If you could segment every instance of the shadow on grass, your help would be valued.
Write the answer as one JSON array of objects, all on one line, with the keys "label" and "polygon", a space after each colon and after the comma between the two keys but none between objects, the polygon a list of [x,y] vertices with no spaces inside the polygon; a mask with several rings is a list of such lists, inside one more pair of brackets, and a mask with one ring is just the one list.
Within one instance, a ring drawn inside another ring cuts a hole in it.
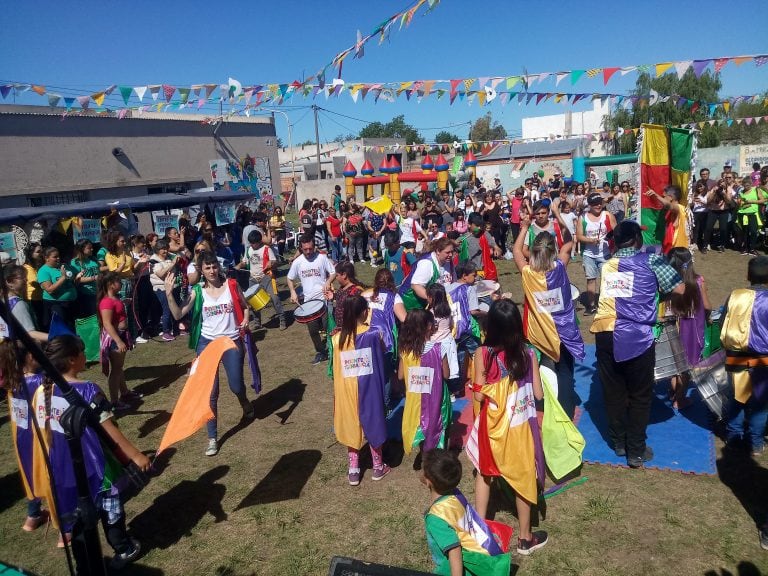
[{"label": "shadow on grass", "polygon": [[761,576],[762,571],[750,561],[741,561],[737,566],[737,571],[735,574],[729,570],[721,569],[719,571],[715,569],[706,571],[703,576]]},{"label": "shadow on grass", "polygon": [[[300,379],[292,378],[277,387],[259,396],[253,403],[254,410],[256,419],[261,420],[265,419],[273,414],[277,415],[280,419],[280,424],[285,424],[298,405],[302,402],[307,385]],[[284,406],[285,410],[278,412]]]},{"label": "shadow on grass", "polygon": [[322,456],[321,452],[317,450],[299,450],[281,456],[270,471],[236,507],[235,511],[256,505],[299,499],[302,490],[313,473]]},{"label": "shadow on grass", "polygon": [[189,535],[206,514],[212,515],[217,523],[228,520],[222,505],[222,501],[226,492],[226,485],[216,482],[229,473],[230,467],[222,464],[204,473],[196,480],[184,480],[165,493],[157,497],[149,507],[133,519],[130,523],[131,530],[141,536],[142,543],[148,549],[157,548],[166,549],[180,541],[182,537]]},{"label": "shadow on grass", "polygon": [[134,415],[145,415],[152,414],[153,416],[144,421],[138,430],[139,432],[138,438],[144,438],[165,424],[170,420],[171,414],[166,410],[151,410],[149,411],[138,411],[131,413]]},{"label": "shadow on grass", "polygon": [[166,388],[186,373],[191,363],[187,362],[182,364],[178,364],[158,366],[134,366],[126,368],[125,373],[126,381],[137,380],[143,380],[150,377],[152,379],[135,386],[134,390],[146,396],[153,394],[162,389]]},{"label": "shadow on grass", "polygon": [[768,484],[768,471],[751,458],[745,448],[741,449],[724,449],[716,464],[719,477],[723,484],[730,489],[754,522],[757,527],[761,526],[768,521],[768,492],[766,488]]},{"label": "shadow on grass", "polygon": [[1,477],[0,478],[0,512],[10,508],[16,504],[20,500],[24,498],[24,491],[22,487],[21,479],[18,470]]},{"label": "shadow on grass", "polygon": [[9,422],[10,418],[8,414],[3,414],[5,415],[0,416],[0,427]]}]

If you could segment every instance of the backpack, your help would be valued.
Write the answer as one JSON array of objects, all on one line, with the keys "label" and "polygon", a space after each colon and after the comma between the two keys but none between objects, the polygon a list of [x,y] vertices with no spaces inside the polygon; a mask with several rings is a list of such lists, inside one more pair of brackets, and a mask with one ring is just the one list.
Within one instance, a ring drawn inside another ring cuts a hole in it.
[{"label": "backpack", "polygon": [[314,230],[314,224],[313,219],[311,213],[307,212],[308,213],[303,214],[300,218],[301,227],[302,231],[306,233]]}]

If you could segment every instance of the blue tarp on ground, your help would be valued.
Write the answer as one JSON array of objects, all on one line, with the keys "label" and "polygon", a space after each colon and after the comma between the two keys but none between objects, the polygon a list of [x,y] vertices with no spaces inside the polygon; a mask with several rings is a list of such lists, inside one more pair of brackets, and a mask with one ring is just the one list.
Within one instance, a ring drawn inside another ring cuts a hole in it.
[{"label": "blue tarp on ground", "polygon": [[[668,398],[669,383],[663,382],[656,385],[647,434],[647,442],[654,452],[654,459],[646,465],[650,468],[676,470],[687,473],[706,474],[716,474],[714,436],[712,430],[713,418],[695,389],[689,391],[689,395],[694,401],[692,406],[680,412],[674,410]],[[599,463],[626,467],[626,459],[617,457],[608,443],[607,420],[604,406],[602,386],[596,372],[595,346],[586,346],[586,358],[575,366],[576,390],[582,401],[576,423],[587,443],[583,457],[585,462]]]}]

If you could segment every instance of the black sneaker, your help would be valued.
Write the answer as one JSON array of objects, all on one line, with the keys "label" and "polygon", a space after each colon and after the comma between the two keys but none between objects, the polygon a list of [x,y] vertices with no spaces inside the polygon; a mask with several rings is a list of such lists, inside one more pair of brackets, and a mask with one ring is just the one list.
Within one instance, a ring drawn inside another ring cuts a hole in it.
[{"label": "black sneaker", "polygon": [[328,354],[326,353],[317,353],[312,362],[312,365],[317,365],[328,361]]},{"label": "black sneaker", "polygon": [[617,457],[626,457],[626,448],[623,446],[617,446],[614,448],[614,452]]},{"label": "black sneaker", "polygon": [[584,312],[584,316],[590,316],[596,314],[597,310],[597,306],[593,306],[589,307],[586,307]]},{"label": "black sneaker", "polygon": [[647,446],[642,456],[627,456],[627,463],[630,468],[642,468],[646,462],[652,461],[654,455],[651,447]]},{"label": "black sneaker", "polygon": [[761,548],[768,551],[768,525],[762,527],[759,531],[759,539]]},{"label": "black sneaker", "polygon": [[121,553],[116,553],[109,564],[110,568],[117,570],[121,569],[138,558],[141,551],[140,543],[131,537],[130,541],[130,545],[129,549]]},{"label": "black sneaker", "polygon": [[548,536],[546,531],[533,531],[530,540],[525,540],[518,537],[517,550],[518,554],[525,555],[530,555],[537,549],[541,548],[547,544],[548,540]]}]

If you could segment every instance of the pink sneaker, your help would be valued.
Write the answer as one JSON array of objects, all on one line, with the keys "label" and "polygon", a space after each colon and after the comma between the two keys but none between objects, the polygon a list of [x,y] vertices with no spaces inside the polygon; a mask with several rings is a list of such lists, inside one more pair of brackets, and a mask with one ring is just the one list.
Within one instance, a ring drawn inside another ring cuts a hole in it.
[{"label": "pink sneaker", "polygon": [[372,481],[378,481],[384,478],[392,469],[385,463],[380,469],[374,469],[372,475]]},{"label": "pink sneaker", "polygon": [[166,342],[170,342],[175,340],[175,338],[172,334],[166,333],[162,333],[161,338],[162,341]]}]

